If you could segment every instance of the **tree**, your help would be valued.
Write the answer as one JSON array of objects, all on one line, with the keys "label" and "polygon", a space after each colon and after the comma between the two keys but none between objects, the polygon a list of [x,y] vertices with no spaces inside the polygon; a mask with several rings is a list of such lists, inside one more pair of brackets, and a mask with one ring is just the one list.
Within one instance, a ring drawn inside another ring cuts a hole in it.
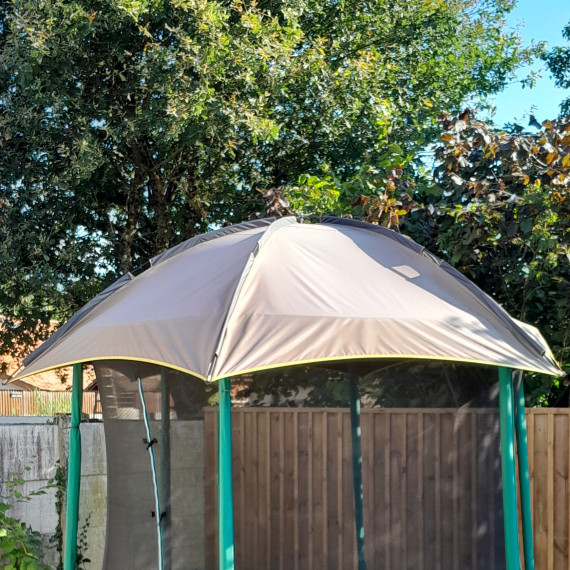
[{"label": "tree", "polygon": [[[432,243],[440,254],[504,306],[515,317],[538,326],[552,348],[555,356],[567,372],[570,367],[570,117],[562,117],[554,121],[544,121],[542,130],[535,134],[498,131],[476,119],[469,110],[456,117],[441,115],[440,120],[443,127],[442,144],[435,152],[439,162],[433,175],[441,194],[428,197],[425,207],[425,227],[430,228]],[[537,377],[530,383],[532,403],[560,403],[569,383]]]},{"label": "tree", "polygon": [[532,55],[504,25],[504,16],[512,7],[510,0],[421,0],[386,2],[296,0],[249,2],[242,0],[15,0],[0,7],[0,233],[0,314],[4,315],[3,341],[20,346],[43,334],[48,319],[63,320],[104,284],[170,246],[212,226],[244,219],[264,205],[256,188],[272,188],[329,170],[343,183],[357,177],[364,156],[373,164],[398,148],[404,157],[431,141],[437,132],[436,109],[458,110],[465,101],[499,91],[516,67]]},{"label": "tree", "polygon": [[[343,182],[330,173],[320,176],[301,176],[298,183],[264,192],[267,212],[274,215],[306,213],[348,215],[393,228],[408,235],[453,265],[506,308],[514,317],[537,326],[545,336],[563,370],[570,371],[570,116],[544,122],[539,133],[503,131],[476,119],[473,112],[468,109],[454,117],[445,113],[439,117],[443,132],[435,154],[434,168],[419,170],[398,145],[392,145],[375,166],[366,164],[352,179]],[[532,374],[528,380],[529,401],[533,404],[570,404],[564,397],[568,394],[570,383]]]},{"label": "tree", "polygon": [[[559,46],[544,54],[543,58],[547,65],[555,80],[556,85],[564,89],[570,89],[570,46]],[[561,111],[563,115],[570,114],[570,95],[561,104]],[[570,41],[570,21],[563,30],[563,35],[566,40]]]}]

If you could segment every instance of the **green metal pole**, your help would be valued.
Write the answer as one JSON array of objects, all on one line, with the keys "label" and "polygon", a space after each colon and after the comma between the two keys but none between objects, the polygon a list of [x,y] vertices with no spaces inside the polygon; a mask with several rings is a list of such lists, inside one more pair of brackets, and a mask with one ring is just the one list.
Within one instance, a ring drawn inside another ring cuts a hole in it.
[{"label": "green metal pole", "polygon": [[218,515],[219,537],[219,570],[234,570],[234,537],[232,468],[231,416],[230,379],[226,378],[219,381],[218,443]]},{"label": "green metal pole", "polygon": [[500,436],[503,497],[506,561],[506,570],[520,570],[520,564],[518,534],[518,521],[516,489],[515,455],[514,432],[513,395],[511,371],[507,368],[499,367]]},{"label": "green metal pole", "polygon": [[352,446],[353,482],[354,489],[355,519],[358,560],[358,570],[366,570],[365,553],[364,528],[363,517],[363,493],[362,470],[361,435],[360,416],[360,403],[358,391],[358,379],[355,373],[351,373],[349,385],[351,428]]},{"label": "green metal pole", "polygon": [[523,550],[524,554],[525,570],[535,570],[534,557],[531,505],[530,496],[530,485],[528,452],[526,418],[525,409],[525,401],[522,372],[519,372],[515,387],[515,421],[517,444],[517,449],[519,472],[523,537]]},{"label": "green metal pole", "polygon": [[170,539],[171,525],[171,450],[170,425],[170,392],[168,382],[168,378],[166,370],[162,367],[161,372],[161,444],[161,470],[160,474],[161,490],[161,494],[160,498],[161,508],[166,515],[163,519],[160,512],[160,523],[162,532],[163,548],[163,570],[170,570],[172,565],[171,538]]},{"label": "green metal pole", "polygon": [[81,467],[81,445],[80,424],[82,409],[82,395],[83,391],[82,380],[82,364],[74,364],[73,369],[73,376],[71,418],[69,441],[67,500],[65,528],[64,570],[75,570],[77,563],[77,543],[80,489]]}]

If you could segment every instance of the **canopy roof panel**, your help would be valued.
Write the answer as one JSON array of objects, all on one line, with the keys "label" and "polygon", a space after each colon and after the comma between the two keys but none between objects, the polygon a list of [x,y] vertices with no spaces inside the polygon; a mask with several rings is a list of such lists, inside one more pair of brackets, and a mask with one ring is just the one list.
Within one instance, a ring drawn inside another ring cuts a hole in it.
[{"label": "canopy roof panel", "polygon": [[314,224],[298,224],[293,217],[244,223],[194,238],[153,259],[151,268],[136,277],[125,276],[91,302],[24,361],[25,367],[18,378],[71,363],[113,359],[149,361],[213,380],[242,373],[294,364],[359,359],[411,358],[447,360],[495,365],[556,375],[562,374],[538,330],[513,320],[501,307],[455,270],[407,238],[384,228],[347,219],[325,218]]}]

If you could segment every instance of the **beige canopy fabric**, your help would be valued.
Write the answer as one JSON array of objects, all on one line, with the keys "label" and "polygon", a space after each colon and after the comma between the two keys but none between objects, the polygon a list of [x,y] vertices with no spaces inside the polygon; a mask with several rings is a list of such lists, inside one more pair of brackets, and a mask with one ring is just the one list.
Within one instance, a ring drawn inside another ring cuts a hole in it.
[{"label": "beige canopy fabric", "polygon": [[198,236],[153,259],[150,268],[136,277],[126,276],[94,299],[26,360],[20,377],[75,363],[114,359],[145,361],[163,365],[209,380],[287,365],[355,359],[431,359],[486,364],[558,375],[562,374],[538,330],[513,320],[502,308],[459,273],[409,239],[385,228],[348,219],[324,218],[318,223],[298,223],[293,217],[240,224]]}]

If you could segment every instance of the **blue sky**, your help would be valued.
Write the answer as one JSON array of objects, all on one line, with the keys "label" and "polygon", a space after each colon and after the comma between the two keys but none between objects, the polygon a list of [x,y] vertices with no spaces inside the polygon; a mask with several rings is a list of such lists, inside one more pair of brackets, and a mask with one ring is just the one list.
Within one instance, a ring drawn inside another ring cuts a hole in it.
[{"label": "blue sky", "polygon": [[[560,102],[570,95],[569,91],[556,88],[543,63],[538,61],[531,67],[535,70],[542,70],[541,74],[542,78],[537,81],[536,87],[532,89],[522,88],[518,81],[512,83],[501,93],[494,98],[496,109],[494,120],[497,125],[502,125],[507,122],[515,122],[527,126],[529,113],[533,113],[540,122],[558,116]],[[519,0],[516,7],[511,13],[508,19],[511,27],[519,27],[519,34],[527,45],[531,40],[540,41],[546,41],[550,47],[558,45],[568,45],[566,40],[562,36],[562,29],[570,21],[570,0]],[[528,75],[531,68],[523,68],[518,74],[519,80]]]}]

